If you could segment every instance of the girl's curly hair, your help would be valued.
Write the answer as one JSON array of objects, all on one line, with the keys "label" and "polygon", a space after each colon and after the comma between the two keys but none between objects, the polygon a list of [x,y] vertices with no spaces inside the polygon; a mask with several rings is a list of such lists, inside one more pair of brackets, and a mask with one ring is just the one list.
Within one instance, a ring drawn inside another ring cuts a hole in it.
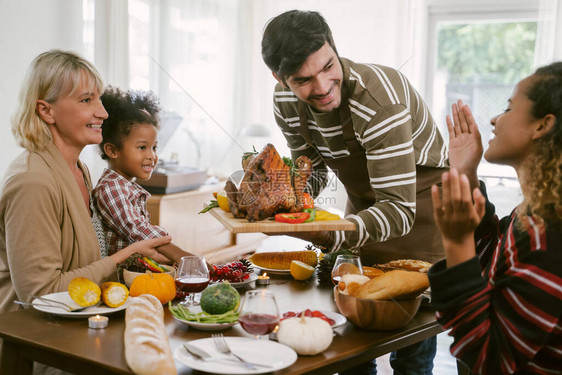
[{"label": "girl's curly hair", "polygon": [[116,87],[108,86],[101,98],[103,105],[108,113],[108,117],[103,123],[102,128],[103,142],[99,145],[102,159],[109,159],[104,150],[104,145],[108,143],[113,144],[119,149],[122,147],[124,141],[130,132],[132,128],[140,124],[153,124],[158,130],[159,126],[159,117],[160,107],[158,98],[151,91],[123,91]]},{"label": "girl's curly hair", "polygon": [[555,124],[549,133],[535,141],[535,146],[532,154],[527,158],[524,170],[523,180],[521,184],[524,198],[519,210],[519,217],[523,223],[524,216],[531,214],[539,218],[546,223],[560,221],[562,217],[562,62],[556,62],[538,69],[533,75],[534,79],[533,84],[526,94],[533,103],[531,113],[535,119],[540,119],[551,113],[555,118]]}]

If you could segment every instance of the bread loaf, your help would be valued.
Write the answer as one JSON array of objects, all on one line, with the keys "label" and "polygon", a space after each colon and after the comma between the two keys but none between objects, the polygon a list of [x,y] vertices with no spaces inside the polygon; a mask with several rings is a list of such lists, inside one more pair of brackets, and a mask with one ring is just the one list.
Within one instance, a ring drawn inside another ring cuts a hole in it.
[{"label": "bread loaf", "polygon": [[164,315],[162,303],[155,297],[146,293],[137,297],[131,298],[125,314],[125,331],[124,335],[125,349],[125,355],[127,363],[134,373],[140,375],[160,375],[177,374],[163,319]]},{"label": "bread loaf", "polygon": [[427,274],[418,272],[399,270],[392,270],[370,280],[359,287],[350,294],[359,298],[384,300],[389,299],[401,299],[414,298],[430,286]]}]

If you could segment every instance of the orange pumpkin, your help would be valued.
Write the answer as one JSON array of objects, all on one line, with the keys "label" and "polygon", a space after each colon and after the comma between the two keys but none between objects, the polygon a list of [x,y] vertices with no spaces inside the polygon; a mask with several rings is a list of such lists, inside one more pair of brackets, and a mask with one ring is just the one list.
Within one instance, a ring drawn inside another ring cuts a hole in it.
[{"label": "orange pumpkin", "polygon": [[132,283],[129,291],[130,297],[136,297],[143,294],[150,294],[158,298],[162,304],[164,304],[174,299],[176,295],[176,288],[174,279],[171,275],[164,273],[153,273],[149,271],[146,274],[140,275],[135,278]]}]

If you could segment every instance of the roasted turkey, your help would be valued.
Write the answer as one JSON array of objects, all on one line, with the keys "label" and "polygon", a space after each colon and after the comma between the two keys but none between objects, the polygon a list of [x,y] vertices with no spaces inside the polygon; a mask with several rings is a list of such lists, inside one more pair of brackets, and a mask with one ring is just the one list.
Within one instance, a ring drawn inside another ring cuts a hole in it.
[{"label": "roasted turkey", "polygon": [[303,193],[312,171],[312,162],[307,156],[300,156],[294,163],[293,169],[282,159],[272,144],[267,144],[260,153],[252,157],[250,161],[245,160],[245,173],[238,189],[230,179],[226,182],[225,189],[233,216],[237,218],[245,218],[251,221],[262,220],[280,212],[298,212],[303,210]]}]

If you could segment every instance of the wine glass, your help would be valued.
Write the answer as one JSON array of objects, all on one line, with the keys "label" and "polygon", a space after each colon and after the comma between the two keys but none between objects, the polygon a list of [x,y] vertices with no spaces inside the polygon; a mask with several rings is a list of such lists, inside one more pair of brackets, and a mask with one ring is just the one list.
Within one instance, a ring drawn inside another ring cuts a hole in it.
[{"label": "wine glass", "polygon": [[260,339],[260,336],[269,334],[276,328],[279,323],[279,312],[275,297],[272,292],[263,289],[259,290],[250,291],[245,294],[243,304],[240,312],[239,319],[240,324],[247,333],[254,335],[256,339]]},{"label": "wine glass", "polygon": [[344,274],[363,274],[363,270],[361,262],[360,257],[356,255],[338,255],[335,262],[331,273],[332,281],[334,285],[338,285],[339,282]]},{"label": "wine glass", "polygon": [[188,306],[192,306],[195,304],[194,299],[194,293],[202,292],[207,286],[210,280],[208,268],[204,257],[194,256],[183,256],[180,261],[180,263],[176,272],[175,282],[178,289],[185,293],[189,293],[184,301],[180,302],[183,305]]}]

